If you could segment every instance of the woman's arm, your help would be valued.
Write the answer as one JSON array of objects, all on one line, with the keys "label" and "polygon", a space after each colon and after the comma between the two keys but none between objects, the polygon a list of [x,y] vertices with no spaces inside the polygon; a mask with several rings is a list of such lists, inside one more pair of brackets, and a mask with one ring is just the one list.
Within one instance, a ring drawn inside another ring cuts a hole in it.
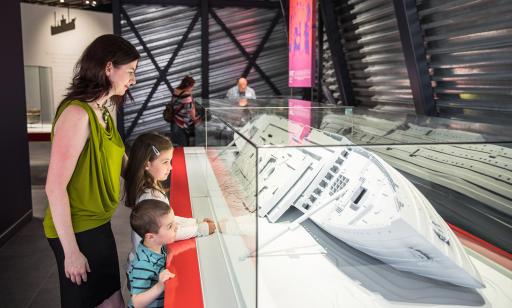
[{"label": "woman's arm", "polygon": [[89,119],[86,111],[80,107],[71,105],[65,109],[55,125],[51,150],[51,154],[45,190],[48,198],[51,213],[56,230],[64,251],[64,255],[65,259],[64,264],[66,276],[79,285],[84,281],[88,280],[86,271],[90,271],[87,260],[80,251],[76,241],[71,220],[69,198],[67,192],[67,186],[72,175],[79,157],[89,135]]}]

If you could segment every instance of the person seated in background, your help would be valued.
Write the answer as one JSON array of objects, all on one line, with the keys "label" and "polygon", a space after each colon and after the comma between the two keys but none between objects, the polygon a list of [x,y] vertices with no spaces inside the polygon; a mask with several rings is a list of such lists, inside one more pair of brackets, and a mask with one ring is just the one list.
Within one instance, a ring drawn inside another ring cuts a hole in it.
[{"label": "person seated in background", "polygon": [[256,99],[256,95],[254,90],[248,86],[248,83],[246,78],[242,77],[238,79],[237,85],[229,89],[226,95],[227,98],[231,100],[238,100],[240,106],[246,106],[247,104],[247,99]]}]

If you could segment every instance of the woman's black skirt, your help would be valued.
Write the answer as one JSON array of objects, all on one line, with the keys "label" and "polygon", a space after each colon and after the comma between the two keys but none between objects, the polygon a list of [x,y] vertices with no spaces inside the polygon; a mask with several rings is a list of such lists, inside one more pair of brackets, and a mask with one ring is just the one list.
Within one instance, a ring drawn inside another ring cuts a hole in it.
[{"label": "woman's black skirt", "polygon": [[110,222],[93,229],[81,232],[75,234],[80,251],[84,254],[88,261],[91,272],[87,273],[87,282],[82,282],[80,287],[65,276],[64,265],[64,254],[62,246],[58,238],[48,240],[56,258],[59,275],[61,302],[62,308],[83,308],[96,307],[118,290],[120,290],[120,280],[118,258],[116,244],[111,227]]}]

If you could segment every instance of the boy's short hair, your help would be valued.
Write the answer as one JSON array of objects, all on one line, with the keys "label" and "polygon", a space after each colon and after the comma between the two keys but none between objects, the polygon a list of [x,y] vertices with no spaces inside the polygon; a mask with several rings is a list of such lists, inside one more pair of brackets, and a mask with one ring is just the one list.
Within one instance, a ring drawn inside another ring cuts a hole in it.
[{"label": "boy's short hair", "polygon": [[160,227],[160,223],[159,219],[164,216],[170,213],[171,209],[169,205],[162,201],[153,199],[147,199],[137,203],[135,207],[132,211],[130,217],[130,223],[133,230],[142,238],[148,233],[152,233],[157,234]]}]

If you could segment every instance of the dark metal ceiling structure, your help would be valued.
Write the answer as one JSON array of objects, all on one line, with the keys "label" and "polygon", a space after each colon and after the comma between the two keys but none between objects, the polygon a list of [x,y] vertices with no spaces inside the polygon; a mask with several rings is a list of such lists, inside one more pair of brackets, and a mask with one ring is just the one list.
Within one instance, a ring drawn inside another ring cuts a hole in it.
[{"label": "dark metal ceiling structure", "polygon": [[112,0],[63,0],[65,1],[57,0],[23,0],[20,2],[35,4],[54,6],[67,7],[75,9],[81,9],[94,11],[107,12],[112,12]]}]

